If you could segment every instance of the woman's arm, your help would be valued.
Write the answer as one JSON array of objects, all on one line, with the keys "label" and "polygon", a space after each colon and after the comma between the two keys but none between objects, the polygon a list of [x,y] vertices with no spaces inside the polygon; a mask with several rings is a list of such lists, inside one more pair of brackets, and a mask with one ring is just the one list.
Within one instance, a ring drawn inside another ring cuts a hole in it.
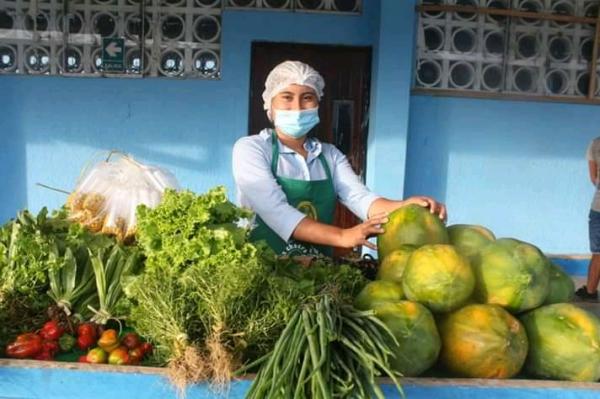
[{"label": "woman's arm", "polygon": [[368,241],[368,238],[383,233],[384,229],[380,226],[387,222],[389,213],[400,207],[415,204],[430,209],[431,213],[438,214],[441,219],[445,220],[447,215],[445,206],[428,197],[420,196],[415,196],[403,201],[396,201],[383,198],[379,198],[374,201],[369,209],[369,219],[363,223],[357,225],[351,228],[345,229],[330,225],[320,223],[308,218],[304,218],[297,226],[292,235],[297,240],[316,244],[332,246],[344,248],[352,248],[361,245],[367,246],[372,249],[377,249],[375,245]]},{"label": "woman's arm", "polygon": [[270,164],[271,160],[268,156],[270,149],[270,144],[264,148],[260,147],[261,142],[253,137],[248,136],[237,141],[233,149],[232,165],[234,178],[237,188],[245,203],[243,205],[249,207],[279,236],[286,241],[290,238],[295,228],[305,216],[304,214],[289,204],[285,194],[273,175]]},{"label": "woman's arm", "polygon": [[297,226],[292,235],[294,239],[315,244],[346,248],[352,248],[361,245],[363,245],[375,250],[376,246],[368,241],[368,238],[384,232],[380,225],[387,222],[387,213],[376,215],[365,222],[350,228],[345,229],[317,222],[307,217],[302,220]]},{"label": "woman's arm", "polygon": [[370,192],[353,170],[345,155],[333,146],[324,146],[324,151],[329,151],[333,164],[332,168],[333,170],[334,184],[339,200],[358,217],[364,220],[371,218],[375,215],[386,213],[390,213],[400,207],[413,204],[428,208],[431,212],[439,215],[441,219],[445,220],[447,215],[445,206],[431,198],[424,196],[415,196],[403,201],[386,199]]},{"label": "woman's arm", "polygon": [[372,203],[368,211],[369,216],[379,214],[384,212],[388,214],[401,207],[413,204],[415,204],[429,209],[431,213],[438,214],[441,220],[446,220],[447,216],[446,208],[444,204],[440,203],[429,197],[423,196],[415,196],[402,201],[398,200],[392,200],[384,198],[379,198]]}]

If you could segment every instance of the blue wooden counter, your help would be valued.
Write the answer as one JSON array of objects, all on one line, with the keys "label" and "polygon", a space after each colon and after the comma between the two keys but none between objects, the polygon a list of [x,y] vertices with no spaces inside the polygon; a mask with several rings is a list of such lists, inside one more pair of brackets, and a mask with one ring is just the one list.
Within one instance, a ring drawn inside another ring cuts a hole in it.
[{"label": "blue wooden counter", "polygon": [[[168,383],[163,369],[142,367],[97,365],[0,359],[0,398],[23,399],[163,399],[177,398],[177,394]],[[551,381],[527,380],[438,379],[432,378],[411,378],[402,381],[408,399],[529,399],[533,398],[554,399],[600,399],[600,383],[578,383]],[[223,398],[242,399],[250,384],[250,380],[240,380],[232,383],[229,392],[220,395],[213,392],[205,385],[197,385],[188,389],[186,397],[192,399],[225,397]],[[392,387],[383,381],[384,390],[389,398],[399,397]]]}]

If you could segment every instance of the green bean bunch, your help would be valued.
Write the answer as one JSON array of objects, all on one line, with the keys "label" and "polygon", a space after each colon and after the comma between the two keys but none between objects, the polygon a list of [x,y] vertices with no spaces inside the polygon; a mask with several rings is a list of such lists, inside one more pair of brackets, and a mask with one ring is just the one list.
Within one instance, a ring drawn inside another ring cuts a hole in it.
[{"label": "green bean bunch", "polygon": [[391,379],[400,393],[404,396],[397,374],[390,368],[389,357],[394,355],[391,348],[397,342],[387,327],[370,312],[357,311],[350,306],[339,303],[326,294],[321,296],[314,302],[305,305],[293,315],[276,343],[272,352],[244,368],[241,372],[262,365],[247,395],[248,399],[294,399],[299,398],[322,399],[345,398],[385,398],[376,378],[385,375]]}]

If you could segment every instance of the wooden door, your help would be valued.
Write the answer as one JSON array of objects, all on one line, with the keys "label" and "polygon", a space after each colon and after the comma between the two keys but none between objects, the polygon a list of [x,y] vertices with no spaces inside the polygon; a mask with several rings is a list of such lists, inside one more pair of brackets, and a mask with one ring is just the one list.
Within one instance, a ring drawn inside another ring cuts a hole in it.
[{"label": "wooden door", "polygon": [[[324,142],[333,144],[346,155],[355,172],[364,180],[365,175],[371,66],[371,47],[334,46],[290,43],[255,42],[252,46],[249,123],[249,134],[256,134],[266,127],[272,126],[263,109],[262,93],[267,75],[276,65],[286,60],[297,60],[309,64],[321,74],[325,81],[324,95],[319,106],[320,123],[309,133]],[[341,227],[351,227],[360,221],[342,205],[338,202],[334,224]],[[335,256],[346,255],[349,251],[336,248]]]}]

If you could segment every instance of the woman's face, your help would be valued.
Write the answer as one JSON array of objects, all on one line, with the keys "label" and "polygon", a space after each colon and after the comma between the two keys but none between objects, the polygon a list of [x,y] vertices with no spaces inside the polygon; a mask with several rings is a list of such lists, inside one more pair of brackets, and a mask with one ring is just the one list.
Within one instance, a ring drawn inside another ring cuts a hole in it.
[{"label": "woman's face", "polygon": [[271,109],[276,111],[277,109],[284,110],[304,110],[318,107],[318,98],[314,90],[307,86],[292,84],[274,96],[271,103]]}]

